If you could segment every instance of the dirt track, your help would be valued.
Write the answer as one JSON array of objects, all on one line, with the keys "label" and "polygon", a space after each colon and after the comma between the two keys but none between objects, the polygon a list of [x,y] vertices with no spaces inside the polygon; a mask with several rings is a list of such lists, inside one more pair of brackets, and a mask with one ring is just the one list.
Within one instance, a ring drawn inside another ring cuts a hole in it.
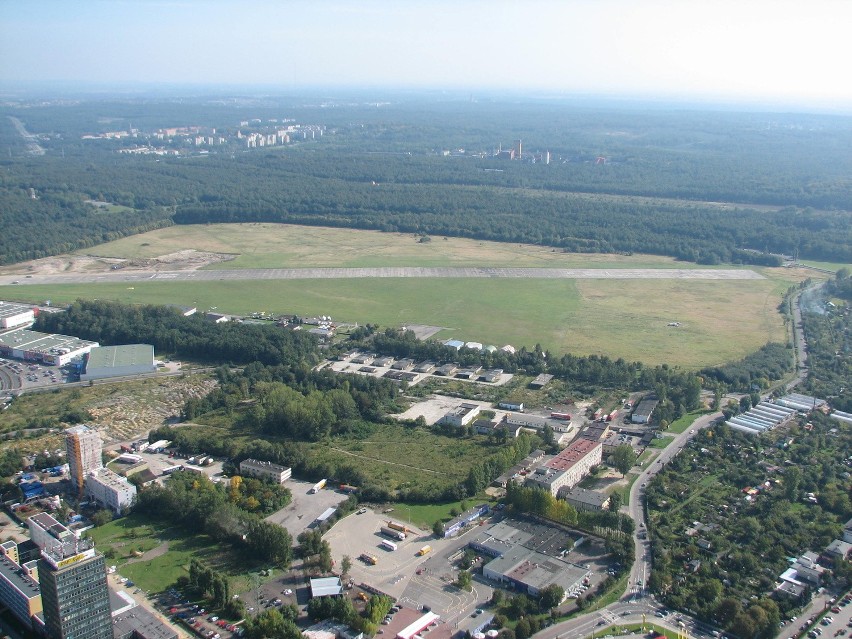
[{"label": "dirt track", "polygon": [[0,275],[0,285],[22,284],[103,283],[112,282],[254,280],[354,279],[369,278],[500,278],[523,279],[682,279],[705,280],[745,280],[764,279],[762,275],[750,270],[722,269],[583,269],[535,268],[468,267],[381,267],[373,268],[250,269],[214,270],[116,270],[94,273],[88,272],[43,273],[35,272],[22,280],[20,275]]}]

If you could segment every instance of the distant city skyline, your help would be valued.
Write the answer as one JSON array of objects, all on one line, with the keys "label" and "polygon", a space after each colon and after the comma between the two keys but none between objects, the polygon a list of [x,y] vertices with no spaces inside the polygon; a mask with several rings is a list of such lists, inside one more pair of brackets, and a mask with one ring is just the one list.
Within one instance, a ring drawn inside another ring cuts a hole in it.
[{"label": "distant city skyline", "polygon": [[852,84],[846,81],[846,62],[852,58],[852,41],[845,32],[852,21],[852,4],[841,0],[535,0],[520,2],[476,0],[401,2],[389,0],[330,1],[216,0],[89,0],[78,4],[54,0],[0,2],[0,87],[53,83],[68,85],[260,85],[287,90],[315,87],[368,88],[444,88],[450,90],[508,90],[786,103],[841,109],[852,107]]}]

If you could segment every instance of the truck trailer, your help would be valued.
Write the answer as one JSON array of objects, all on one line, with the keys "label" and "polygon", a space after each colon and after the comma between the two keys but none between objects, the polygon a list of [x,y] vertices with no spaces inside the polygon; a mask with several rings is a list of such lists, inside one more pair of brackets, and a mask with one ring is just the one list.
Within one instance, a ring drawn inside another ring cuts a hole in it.
[{"label": "truck trailer", "polygon": [[382,534],[397,540],[402,541],[406,539],[406,533],[384,526],[379,529]]},{"label": "truck trailer", "polygon": [[311,494],[315,494],[317,493],[324,488],[327,482],[327,479],[322,479],[313,486],[310,491]]},{"label": "truck trailer", "polygon": [[389,520],[387,522],[387,527],[392,529],[397,530],[406,534],[413,532],[412,530],[405,525]]}]

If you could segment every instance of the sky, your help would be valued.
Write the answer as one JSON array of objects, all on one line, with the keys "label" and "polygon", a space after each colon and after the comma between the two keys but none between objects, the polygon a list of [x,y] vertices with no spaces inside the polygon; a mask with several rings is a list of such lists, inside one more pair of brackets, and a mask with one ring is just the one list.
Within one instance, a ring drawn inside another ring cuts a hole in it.
[{"label": "sky", "polygon": [[790,102],[827,107],[852,106],[852,84],[847,66],[852,59],[852,2],[846,0],[231,0],[0,0],[0,82],[4,86],[46,83],[87,86],[164,84],[265,85],[286,90],[314,87],[376,88],[432,88],[462,90],[509,90],[610,95]]}]

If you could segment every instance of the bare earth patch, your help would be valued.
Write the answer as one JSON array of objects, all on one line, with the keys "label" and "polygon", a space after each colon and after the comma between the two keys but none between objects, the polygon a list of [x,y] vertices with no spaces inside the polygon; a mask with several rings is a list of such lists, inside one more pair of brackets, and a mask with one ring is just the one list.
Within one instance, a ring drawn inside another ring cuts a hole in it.
[{"label": "bare earth patch", "polygon": [[94,273],[119,270],[125,271],[148,270],[197,270],[213,264],[229,261],[238,257],[233,254],[198,251],[194,249],[187,249],[151,258],[137,258],[129,259],[70,254],[54,256],[7,266],[0,269],[0,274],[50,275],[64,273]]}]

